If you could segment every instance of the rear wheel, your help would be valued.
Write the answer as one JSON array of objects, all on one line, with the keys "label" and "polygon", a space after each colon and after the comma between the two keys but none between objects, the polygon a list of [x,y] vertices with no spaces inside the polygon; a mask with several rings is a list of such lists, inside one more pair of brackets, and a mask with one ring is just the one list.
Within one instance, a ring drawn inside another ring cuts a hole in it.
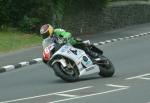
[{"label": "rear wheel", "polygon": [[74,82],[78,80],[79,78],[79,73],[75,64],[76,63],[71,62],[73,61],[68,60],[66,61],[68,65],[66,65],[68,66],[64,68],[62,64],[58,62],[54,63],[53,66],[54,71],[56,75],[63,79],[65,81],[70,82]]},{"label": "rear wheel", "polygon": [[111,61],[105,57],[103,56],[103,60],[105,58],[105,60],[99,65],[100,69],[100,71],[99,75],[103,77],[112,77],[115,72],[114,66],[113,65]]}]

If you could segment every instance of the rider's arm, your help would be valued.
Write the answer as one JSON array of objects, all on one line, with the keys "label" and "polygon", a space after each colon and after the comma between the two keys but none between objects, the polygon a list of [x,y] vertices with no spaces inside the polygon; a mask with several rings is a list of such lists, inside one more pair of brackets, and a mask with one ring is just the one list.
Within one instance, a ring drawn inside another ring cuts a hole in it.
[{"label": "rider's arm", "polygon": [[42,45],[43,49],[47,47],[51,44],[55,42],[51,39],[53,38],[49,38],[49,37],[45,39],[44,39],[42,43]]},{"label": "rider's arm", "polygon": [[73,45],[82,43],[82,40],[78,38],[71,37],[69,41],[70,44]]}]

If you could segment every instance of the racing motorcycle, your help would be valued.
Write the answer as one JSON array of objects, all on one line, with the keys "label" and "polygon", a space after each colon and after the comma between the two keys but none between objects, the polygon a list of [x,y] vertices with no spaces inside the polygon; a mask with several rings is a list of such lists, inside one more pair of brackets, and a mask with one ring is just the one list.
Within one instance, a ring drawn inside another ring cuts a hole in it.
[{"label": "racing motorcycle", "polygon": [[69,44],[65,43],[63,43],[58,49],[57,47],[57,51],[54,52],[55,44],[53,43],[44,49],[43,54],[43,58],[47,59],[46,58],[48,57],[49,58],[47,63],[46,64],[51,67],[56,75],[65,81],[69,82],[73,82],[79,80],[80,77],[93,74],[97,74],[103,77],[109,77],[113,76],[114,72],[115,72],[114,67],[112,63],[108,58],[103,55],[103,51],[98,48],[94,45],[90,44],[89,47],[92,51],[97,53],[99,54],[99,58],[96,59],[96,60],[92,58],[88,55],[82,50],[78,48],[76,48]]}]

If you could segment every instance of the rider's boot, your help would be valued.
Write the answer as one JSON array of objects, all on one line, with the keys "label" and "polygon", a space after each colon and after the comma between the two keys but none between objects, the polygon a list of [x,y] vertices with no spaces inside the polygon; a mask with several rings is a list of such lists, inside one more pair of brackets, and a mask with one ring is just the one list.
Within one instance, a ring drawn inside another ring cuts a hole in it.
[{"label": "rider's boot", "polygon": [[99,54],[90,50],[88,50],[88,53],[92,60],[94,64],[97,64],[101,59]]}]

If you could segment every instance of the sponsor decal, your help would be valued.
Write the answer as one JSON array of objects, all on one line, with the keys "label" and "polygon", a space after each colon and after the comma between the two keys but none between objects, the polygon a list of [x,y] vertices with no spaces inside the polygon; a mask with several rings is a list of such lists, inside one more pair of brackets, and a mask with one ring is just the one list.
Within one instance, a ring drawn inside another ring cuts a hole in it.
[{"label": "sponsor decal", "polygon": [[77,50],[76,49],[72,49],[72,47],[70,50],[73,54],[77,55]]},{"label": "sponsor decal", "polygon": [[54,48],[54,45],[49,45],[48,48],[50,51]]},{"label": "sponsor decal", "polygon": [[59,51],[64,52],[65,52],[65,48],[63,48]]},{"label": "sponsor decal", "polygon": [[68,46],[64,45],[61,49],[61,50],[59,51],[64,52],[68,49]]},{"label": "sponsor decal", "polygon": [[48,47],[44,49],[43,54],[43,59],[45,60],[49,60],[49,59],[51,56],[50,52],[48,48]]},{"label": "sponsor decal", "polygon": [[87,68],[86,70],[87,72],[92,70],[96,68],[92,67],[91,68]]},{"label": "sponsor decal", "polygon": [[83,56],[83,59],[86,63],[88,60],[89,59],[85,56]]}]

